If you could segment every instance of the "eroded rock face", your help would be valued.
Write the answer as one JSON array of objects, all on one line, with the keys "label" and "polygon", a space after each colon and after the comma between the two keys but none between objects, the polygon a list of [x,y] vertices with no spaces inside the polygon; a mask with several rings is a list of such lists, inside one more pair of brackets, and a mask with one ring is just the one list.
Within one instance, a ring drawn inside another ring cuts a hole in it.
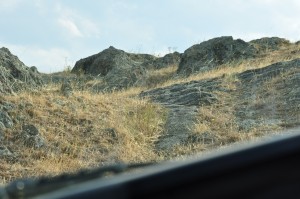
[{"label": "eroded rock face", "polygon": [[198,108],[201,106],[210,105],[214,103],[218,100],[216,95],[211,92],[222,88],[219,87],[220,81],[217,79],[211,79],[213,80],[193,81],[187,83],[177,84],[168,87],[155,89],[153,90],[142,92],[139,97],[146,97],[151,99],[151,100],[164,106],[169,110],[168,117],[164,129],[164,131],[158,142],[156,143],[156,147],[158,151],[164,151],[168,153],[174,146],[183,144],[191,138],[191,130],[193,125],[197,122]]},{"label": "eroded rock face", "polygon": [[181,58],[181,54],[177,52],[171,53],[159,58],[148,54],[140,54],[128,53],[122,50],[117,49],[112,46],[99,53],[86,58],[82,59],[77,62],[72,70],[72,73],[81,74],[86,74],[91,75],[99,79],[103,80],[103,82],[93,86],[99,91],[119,90],[133,86],[141,86],[145,84],[145,80],[147,77],[147,69],[159,69],[170,66],[178,66]]},{"label": "eroded rock face", "polygon": [[287,40],[282,38],[276,37],[264,37],[264,38],[253,40],[248,43],[251,44],[258,50],[258,53],[268,52],[271,51],[278,50],[281,48],[279,47],[291,45],[291,43]]},{"label": "eroded rock face", "polygon": [[35,88],[42,85],[42,80],[39,73],[38,72],[35,67],[31,68],[27,67],[24,63],[19,60],[17,56],[13,55],[7,48],[3,47],[1,48],[0,49],[0,93],[10,93],[18,91],[25,89],[28,89]]},{"label": "eroded rock face", "polygon": [[6,128],[11,128],[13,125],[14,124],[11,118],[6,112],[2,111],[0,111],[0,118],[1,128],[5,127]]},{"label": "eroded rock face", "polygon": [[183,53],[179,67],[177,73],[185,75],[189,75],[195,72],[205,71],[226,63],[235,62],[241,60],[255,57],[256,53],[256,49],[251,45],[244,41],[240,39],[235,40],[230,36],[226,36],[224,37],[220,37],[209,40],[193,46],[189,48]]},{"label": "eroded rock face", "polygon": [[146,62],[151,62],[157,58],[153,56],[145,54],[136,54],[126,53],[125,51],[117,49],[111,46],[107,49],[95,55],[82,59],[77,62],[72,70],[73,73],[82,73],[100,77],[104,78],[104,84],[97,86],[100,90],[106,89],[107,90],[123,89],[134,85],[145,78],[145,67],[141,65]]},{"label": "eroded rock face", "polygon": [[291,61],[281,62],[276,63],[263,68],[250,70],[238,74],[239,84],[238,94],[240,101],[244,101],[245,106],[240,106],[236,114],[238,119],[238,123],[241,129],[250,129],[255,126],[256,128],[260,125],[272,125],[292,127],[299,126],[300,124],[300,79],[300,59],[296,59]]},{"label": "eroded rock face", "polygon": [[181,54],[177,52],[173,52],[175,53],[170,53],[165,55],[165,56],[157,58],[157,59],[145,62],[143,65],[147,68],[151,68],[158,69],[164,68],[170,66],[174,66],[178,67],[179,63],[180,63],[182,54]]},{"label": "eroded rock face", "polygon": [[40,148],[44,146],[45,144],[44,138],[40,135],[39,131],[36,126],[35,126],[31,124],[26,124],[28,125],[23,125],[22,128],[21,138],[23,142],[27,147]]}]

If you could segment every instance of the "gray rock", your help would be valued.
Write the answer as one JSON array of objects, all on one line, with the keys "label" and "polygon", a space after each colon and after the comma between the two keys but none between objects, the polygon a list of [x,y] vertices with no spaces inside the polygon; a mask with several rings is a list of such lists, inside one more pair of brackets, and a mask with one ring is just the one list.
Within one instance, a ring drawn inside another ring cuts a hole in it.
[{"label": "gray rock", "polygon": [[71,81],[64,81],[62,85],[60,90],[63,95],[67,97],[71,96],[73,92],[73,90],[72,86]]},{"label": "gray rock", "polygon": [[147,60],[148,61],[151,59],[155,59],[155,57],[151,55],[151,58],[149,58],[150,55],[143,56],[143,55],[134,54],[126,53],[125,51],[117,49],[111,46],[109,48],[99,53],[83,59],[77,61],[73,69],[72,70],[73,73],[77,73],[82,71],[86,74],[90,74],[96,76],[106,76],[113,68],[117,68],[121,67],[126,68],[130,68],[134,66],[139,65]]},{"label": "gray rock", "polygon": [[109,48],[95,55],[77,61],[73,69],[72,68],[72,73],[82,73],[92,75],[96,77],[102,77],[104,82],[100,84],[94,85],[94,88],[100,90],[117,90],[140,84],[142,83],[146,76],[146,70],[142,63],[151,62],[158,58],[151,55],[143,54],[137,54],[127,53],[121,50],[117,49],[113,47],[109,47]]},{"label": "gray rock", "polygon": [[212,39],[193,46],[189,48],[183,53],[179,67],[177,73],[185,75],[189,75],[195,72],[206,71],[214,68],[225,63],[236,62],[241,60],[255,57],[256,53],[256,49],[251,45],[244,41],[239,39],[235,40],[230,36],[226,37],[221,37]]},{"label": "gray rock", "polygon": [[[263,68],[250,70],[241,73],[236,76],[239,80],[237,92],[237,96],[242,101],[246,101],[250,105],[240,106],[238,111],[236,112],[236,116],[240,122],[238,122],[240,129],[246,131],[255,126],[263,125],[264,126],[286,126],[291,127],[300,125],[300,108],[299,104],[300,100],[300,59],[295,59],[295,60],[276,63]],[[268,93],[266,88],[270,87],[270,82],[275,80],[277,80],[276,83],[272,83],[271,88],[275,93]],[[257,101],[259,105],[252,105]],[[256,99],[264,99],[260,101]]]},{"label": "gray rock", "polygon": [[193,133],[191,130],[192,126],[197,122],[198,108],[202,106],[214,104],[218,99],[212,92],[220,89],[220,81],[217,79],[213,79],[211,80],[193,81],[186,83],[172,85],[168,87],[155,89],[149,91],[141,92],[140,97],[146,98],[150,98],[151,100],[164,106],[168,109],[168,114],[166,123],[164,129],[164,131],[156,144],[156,149],[159,151],[164,151],[167,153],[174,147],[185,143],[191,140]]},{"label": "gray rock", "polygon": [[11,156],[14,154],[11,152],[10,151],[6,146],[0,146],[0,157]]},{"label": "gray rock", "polygon": [[43,83],[41,78],[39,74],[38,73],[33,71],[22,62],[6,48],[2,47],[1,49],[0,47],[0,76],[1,82],[0,89],[0,93],[11,93],[22,90],[27,89],[33,89],[38,87],[42,85]]},{"label": "gray rock", "polygon": [[1,122],[0,123],[0,130],[5,130],[6,129],[5,125]]},{"label": "gray rock", "polygon": [[7,147],[2,145],[1,147],[0,145],[0,157],[8,157],[13,156],[13,154]]},{"label": "gray rock", "polygon": [[10,116],[5,112],[4,111],[0,111],[0,122],[3,123],[6,128],[10,128],[14,125],[12,120]]},{"label": "gray rock", "polygon": [[45,141],[43,137],[40,135],[39,131],[34,125],[31,124],[27,125],[23,125],[22,128],[21,136],[17,138],[19,139],[23,142],[25,146],[30,147],[37,148],[37,149],[42,147],[45,145]]},{"label": "gray rock", "polygon": [[27,134],[33,136],[38,135],[39,133],[38,129],[33,125],[31,124],[27,125],[23,125],[22,128],[24,134]]},{"label": "gray rock", "polygon": [[35,136],[25,135],[24,144],[28,147],[32,147],[37,149],[42,147],[46,144],[45,143],[44,139],[40,136]]},{"label": "gray rock", "polygon": [[166,54],[165,56],[158,58],[154,60],[148,61],[143,64],[144,67],[148,69],[149,68],[159,69],[164,68],[170,66],[174,66],[178,67],[179,64],[181,60],[181,54],[177,52],[173,52],[175,53]]},{"label": "gray rock", "polygon": [[1,109],[1,110],[8,111],[13,110],[15,107],[15,105],[9,102],[3,101],[3,103],[2,101],[0,105]]},{"label": "gray rock", "polygon": [[281,48],[279,47],[290,45],[292,44],[287,40],[282,38],[274,37],[264,37],[264,38],[253,40],[248,43],[251,44],[258,50],[258,53],[267,52],[277,50]]},{"label": "gray rock", "polygon": [[1,126],[0,128],[0,141],[4,139],[4,134],[2,130],[4,129],[1,129]]}]

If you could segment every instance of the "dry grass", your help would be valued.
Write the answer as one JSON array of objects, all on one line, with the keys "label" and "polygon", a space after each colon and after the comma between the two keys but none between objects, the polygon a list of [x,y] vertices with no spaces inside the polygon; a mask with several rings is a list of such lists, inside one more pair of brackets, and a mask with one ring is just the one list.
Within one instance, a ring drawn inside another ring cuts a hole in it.
[{"label": "dry grass", "polygon": [[[5,135],[5,142],[15,141],[9,147],[14,153],[18,155],[16,161],[5,160],[1,160],[0,182],[5,183],[17,177],[48,175],[55,175],[64,172],[72,172],[82,168],[93,167],[118,162],[135,162],[156,161],[157,157],[153,149],[153,144],[157,139],[161,132],[166,116],[165,110],[159,106],[143,100],[134,99],[130,97],[138,91],[133,89],[126,92],[119,92],[108,94],[92,94],[89,92],[76,92],[69,98],[64,97],[58,92],[59,88],[55,86],[49,86],[40,91],[35,93],[31,92],[21,93],[16,96],[5,96],[3,100],[11,102],[18,107],[9,113],[14,118],[23,118],[23,120],[16,124],[13,129],[6,130]],[[14,140],[21,132],[21,123],[28,124],[34,124],[39,130],[41,135],[46,141],[46,147],[39,149],[24,146],[21,140]]]},{"label": "dry grass", "polygon": [[[285,61],[289,61],[300,57],[300,45],[292,44],[292,46],[284,47],[278,50],[264,53],[260,57],[253,59],[245,60],[238,63],[226,64],[220,66],[214,69],[207,71],[195,74],[185,78],[181,77],[178,77],[174,79],[170,79],[161,84],[158,84],[157,87],[162,87],[169,86],[173,84],[201,80],[214,78],[219,77],[226,75],[228,76],[236,74],[243,72],[247,70],[262,68],[277,62]],[[177,75],[175,70],[173,76]]]},{"label": "dry grass", "polygon": [[[279,109],[284,101],[278,91],[282,91],[281,79],[273,79],[266,83],[266,87],[257,91],[257,99],[253,101],[241,101],[238,97],[236,74],[250,69],[261,68],[276,62],[291,60],[300,57],[300,48],[298,44],[293,46],[264,54],[259,58],[252,60],[247,60],[240,63],[223,65],[213,70],[192,75],[186,78],[176,77],[176,67],[170,67],[159,70],[150,71],[145,87],[133,88],[123,91],[101,94],[95,94],[85,91],[77,91],[68,98],[61,96],[58,85],[50,85],[37,92],[25,92],[10,96],[1,96],[0,100],[13,103],[17,107],[9,112],[10,116],[18,121],[12,129],[8,129],[4,132],[5,137],[4,141],[9,149],[17,155],[15,160],[0,159],[0,183],[6,183],[16,178],[31,176],[50,175],[55,175],[65,172],[73,172],[81,168],[88,168],[120,161],[127,162],[135,162],[158,161],[165,157],[158,156],[154,149],[154,144],[162,132],[166,119],[167,111],[161,106],[135,98],[142,90],[168,86],[173,84],[224,76],[222,86],[233,91],[232,93],[216,92],[219,102],[210,106],[204,106],[199,108],[198,122],[193,126],[193,135],[188,143],[175,147],[171,153],[178,157],[189,154],[193,154],[239,141],[250,140],[262,135],[271,130],[279,130],[278,126],[263,125],[250,128],[247,132],[239,127],[235,113],[238,108],[244,104],[261,110],[266,105],[278,100],[277,108]],[[34,124],[39,130],[41,136],[46,140],[46,147],[39,149],[24,146],[21,140],[14,139],[21,133],[21,124]],[[98,83],[98,81],[89,81],[86,86],[91,86]],[[299,118],[299,113],[292,110],[288,114],[294,115]],[[284,114],[285,106],[280,112]]]}]

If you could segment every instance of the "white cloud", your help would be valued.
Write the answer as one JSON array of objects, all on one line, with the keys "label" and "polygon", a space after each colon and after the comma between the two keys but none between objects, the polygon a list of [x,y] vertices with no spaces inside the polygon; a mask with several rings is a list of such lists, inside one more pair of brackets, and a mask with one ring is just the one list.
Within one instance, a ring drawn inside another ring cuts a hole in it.
[{"label": "white cloud", "polygon": [[76,37],[96,37],[96,38],[100,36],[100,29],[97,23],[87,17],[86,17],[79,13],[75,10],[65,6],[64,6],[60,3],[56,5],[56,12],[58,15],[58,21],[59,25],[69,32],[72,35]]},{"label": "white cloud", "polygon": [[66,30],[73,36],[78,37],[82,37],[83,35],[80,31],[75,23],[70,19],[68,19],[60,18],[58,21],[61,27],[62,27]]}]

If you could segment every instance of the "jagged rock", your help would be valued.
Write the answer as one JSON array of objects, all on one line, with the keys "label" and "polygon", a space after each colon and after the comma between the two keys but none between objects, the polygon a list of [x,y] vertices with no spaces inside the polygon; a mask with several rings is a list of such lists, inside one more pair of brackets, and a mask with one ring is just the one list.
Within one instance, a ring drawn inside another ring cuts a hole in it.
[{"label": "jagged rock", "polygon": [[13,156],[13,154],[7,147],[2,145],[1,147],[0,145],[0,157],[8,157]]},{"label": "jagged rock", "polygon": [[30,124],[28,125],[24,125],[22,126],[22,130],[21,137],[23,144],[29,147],[40,148],[44,146],[45,144],[44,138],[40,135],[39,131],[34,125]]},{"label": "jagged rock", "polygon": [[213,79],[211,80],[193,81],[186,83],[172,85],[168,87],[160,88],[147,91],[141,93],[140,96],[144,98],[147,97],[153,101],[157,103],[161,104],[166,107],[169,111],[163,134],[162,135],[156,144],[157,151],[170,151],[174,146],[182,144],[188,141],[189,137],[192,133],[191,131],[192,125],[194,125],[197,121],[198,110],[199,106],[211,105],[213,103],[217,101],[217,96],[212,93],[212,91],[216,91],[220,89],[220,81],[217,79]]},{"label": "jagged rock", "polygon": [[71,81],[67,81],[67,80],[63,82],[60,90],[63,95],[67,97],[71,96],[73,91],[72,84],[71,86]]},{"label": "jagged rock", "polygon": [[150,97],[154,101],[166,105],[166,104],[173,105],[193,106],[210,105],[218,99],[211,91],[219,89],[219,82],[215,79],[211,79],[213,80],[193,81],[187,83],[175,84],[167,87],[155,89],[141,93],[139,97]]},{"label": "jagged rock", "polygon": [[125,51],[117,49],[111,46],[107,49],[106,49],[99,53],[77,61],[73,69],[72,70],[73,73],[83,72],[86,74],[90,74],[96,76],[104,76],[108,74],[112,69],[121,67],[124,68],[131,68],[140,64],[153,59],[154,61],[155,57],[150,55],[142,55],[126,53]]},{"label": "jagged rock", "polygon": [[1,134],[1,130],[2,130],[6,129],[5,124],[4,126],[3,122],[0,122],[0,138],[2,133]]},{"label": "jagged rock", "polygon": [[258,50],[258,53],[271,51],[278,50],[281,48],[279,47],[290,45],[291,43],[287,40],[282,38],[276,37],[264,37],[264,38],[253,40],[248,43],[251,44]]},{"label": "jagged rock", "polygon": [[36,71],[31,69],[18,59],[18,57],[12,54],[11,53],[7,48],[3,47],[1,48],[0,49],[0,93],[11,93],[25,89],[29,89],[34,88],[43,84],[42,80],[40,76]]},{"label": "jagged rock", "polygon": [[295,59],[295,60],[276,63],[263,68],[250,70],[238,74],[239,83],[237,92],[240,100],[246,101],[249,105],[240,107],[236,114],[237,118],[239,118],[239,122],[238,122],[240,129],[247,131],[255,126],[257,127],[261,124],[267,124],[270,126],[275,125],[282,126],[295,126],[300,125],[300,80],[300,59]]},{"label": "jagged rock", "polygon": [[142,85],[144,80],[146,76],[146,72],[144,68],[140,66],[136,66],[136,67],[127,68],[121,67],[116,67],[111,70],[103,79],[105,83],[102,87],[102,89],[100,85],[101,90],[119,90],[134,86],[141,85]]},{"label": "jagged rock", "polygon": [[28,125],[23,125],[22,128],[24,134],[29,134],[27,135],[35,136],[39,134],[39,131],[38,130],[34,125],[30,124]]},{"label": "jagged rock", "polygon": [[125,51],[117,49],[111,46],[107,49],[95,55],[82,59],[77,62],[72,70],[72,73],[83,73],[95,76],[103,77],[104,83],[100,85],[95,86],[96,89],[103,90],[105,89],[110,90],[121,89],[138,84],[140,81],[144,80],[146,72],[144,67],[141,65],[145,62],[150,62],[157,58],[151,55],[141,54],[136,54],[126,53]]},{"label": "jagged rock", "polygon": [[143,64],[144,67],[145,65],[145,68],[150,68],[159,69],[164,68],[170,66],[174,66],[178,67],[179,64],[181,59],[181,54],[177,52],[173,52],[175,53],[170,53],[165,55],[165,56],[158,58],[154,60],[148,61]]},{"label": "jagged rock", "polygon": [[240,39],[234,40],[230,35],[225,37],[220,37],[209,40],[193,46],[189,48],[183,53],[179,67],[177,73],[185,75],[189,75],[195,72],[204,71],[211,69],[223,64],[233,62],[239,61],[243,59],[253,58],[256,54],[256,49],[251,45],[244,41]]},{"label": "jagged rock", "polygon": [[9,111],[15,108],[15,105],[9,102],[5,101],[1,102],[0,106],[0,110],[7,111]]},{"label": "jagged rock", "polygon": [[6,128],[10,128],[14,125],[12,120],[10,116],[5,112],[4,111],[0,111],[0,121]]}]

